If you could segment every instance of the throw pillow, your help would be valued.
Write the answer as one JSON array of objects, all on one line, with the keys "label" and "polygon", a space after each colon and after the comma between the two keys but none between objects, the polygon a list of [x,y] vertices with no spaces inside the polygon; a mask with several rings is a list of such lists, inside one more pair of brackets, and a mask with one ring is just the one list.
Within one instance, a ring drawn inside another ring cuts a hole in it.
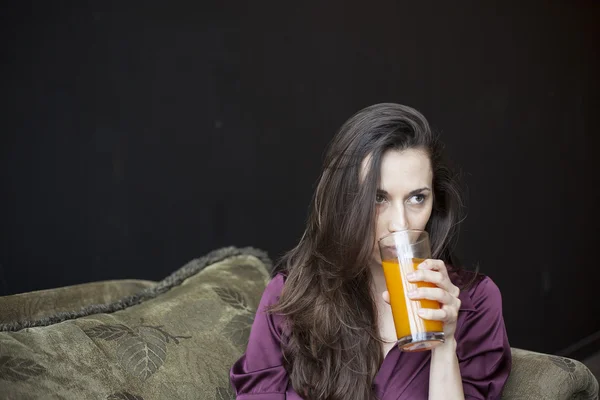
[{"label": "throw pillow", "polygon": [[228,380],[229,368],[244,351],[256,308],[268,279],[271,263],[265,253],[255,249],[224,248],[190,262],[156,285],[108,305],[84,309],[74,318],[61,314],[55,318],[21,323],[0,324],[0,393],[7,399],[130,399],[143,400],[166,399],[231,399],[235,397]]},{"label": "throw pillow", "polygon": [[0,297],[0,323],[32,321],[55,317],[59,313],[76,313],[86,306],[100,304],[110,304],[120,299],[138,292],[145,288],[153,286],[157,283],[146,280],[123,279],[119,280],[100,281],[44,290],[35,291]]}]

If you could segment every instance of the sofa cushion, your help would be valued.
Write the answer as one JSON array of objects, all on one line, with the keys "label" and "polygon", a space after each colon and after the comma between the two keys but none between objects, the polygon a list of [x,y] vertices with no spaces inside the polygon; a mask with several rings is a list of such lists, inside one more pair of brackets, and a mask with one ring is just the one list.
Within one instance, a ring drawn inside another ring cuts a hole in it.
[{"label": "sofa cushion", "polygon": [[0,391],[6,398],[23,399],[54,398],[77,399],[233,399],[234,395],[228,380],[228,369],[243,352],[257,305],[269,277],[271,264],[265,253],[254,249],[224,248],[190,262],[156,285],[107,305],[83,308],[77,315],[60,314],[41,320],[0,324]]},{"label": "sofa cushion", "polygon": [[578,361],[572,359],[515,348],[511,348],[513,363],[510,377],[503,391],[503,399],[520,400],[544,400],[549,399],[564,400],[568,399],[593,400],[598,400],[598,382],[585,365]]},{"label": "sofa cushion", "polygon": [[87,306],[99,304],[109,304],[127,296],[134,294],[146,288],[154,286],[156,282],[145,280],[128,279],[130,280],[115,280],[92,282],[64,287],[30,292],[0,297],[0,323],[33,321],[52,317],[60,313],[75,313]]}]

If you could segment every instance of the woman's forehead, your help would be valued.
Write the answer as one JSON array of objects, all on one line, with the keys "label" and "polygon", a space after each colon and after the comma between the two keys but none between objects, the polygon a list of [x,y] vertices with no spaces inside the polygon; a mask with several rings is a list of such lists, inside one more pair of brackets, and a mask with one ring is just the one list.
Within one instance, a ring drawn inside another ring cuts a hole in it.
[{"label": "woman's forehead", "polygon": [[[430,158],[425,151],[418,149],[406,149],[404,150],[388,150],[383,154],[380,165],[380,180],[379,184],[380,188],[389,192],[404,189],[409,191],[413,190],[417,187],[431,186],[433,177]],[[368,154],[362,162],[360,174],[361,182],[365,179],[372,165],[372,154]]]},{"label": "woman's forehead", "polygon": [[380,188],[390,193],[398,193],[409,192],[417,188],[431,187],[432,179],[431,163],[427,154],[419,150],[410,149],[399,152],[397,151],[386,152],[383,157],[381,165]]}]

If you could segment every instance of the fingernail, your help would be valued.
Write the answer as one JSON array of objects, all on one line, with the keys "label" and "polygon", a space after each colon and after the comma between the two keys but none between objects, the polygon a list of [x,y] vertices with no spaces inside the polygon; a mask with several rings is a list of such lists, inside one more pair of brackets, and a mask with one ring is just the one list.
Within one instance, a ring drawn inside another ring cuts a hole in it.
[{"label": "fingernail", "polygon": [[408,296],[411,297],[411,298],[416,296],[417,294],[417,290],[411,290],[408,292]]},{"label": "fingernail", "polygon": [[414,280],[416,278],[416,274],[412,272],[406,275],[406,278],[409,280]]},{"label": "fingernail", "polygon": [[425,316],[427,311],[424,309],[420,309],[419,308],[418,313],[420,316]]}]

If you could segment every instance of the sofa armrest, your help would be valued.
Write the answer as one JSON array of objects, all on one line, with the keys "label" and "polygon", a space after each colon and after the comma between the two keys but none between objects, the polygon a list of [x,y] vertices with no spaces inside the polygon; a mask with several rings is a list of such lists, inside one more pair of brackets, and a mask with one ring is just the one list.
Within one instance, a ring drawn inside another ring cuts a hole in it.
[{"label": "sofa armrest", "polygon": [[503,392],[503,399],[519,400],[524,399],[532,400],[537,399],[563,399],[598,400],[599,383],[587,367],[580,362],[575,360],[516,348],[512,348],[513,364],[511,374]]}]

